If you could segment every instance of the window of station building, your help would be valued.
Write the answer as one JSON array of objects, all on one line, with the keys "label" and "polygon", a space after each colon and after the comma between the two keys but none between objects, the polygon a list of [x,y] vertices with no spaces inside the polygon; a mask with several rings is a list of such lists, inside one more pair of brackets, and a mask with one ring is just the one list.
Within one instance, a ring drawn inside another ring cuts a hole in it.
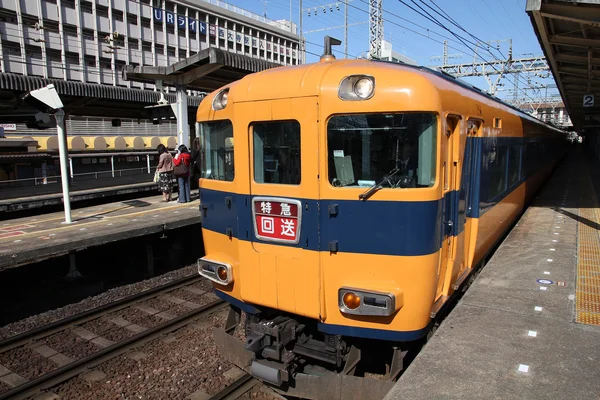
[{"label": "window of station building", "polygon": [[178,56],[180,60],[188,58],[187,57],[187,53],[185,49],[179,49],[178,52]]},{"label": "window of station building", "polygon": [[93,12],[93,10],[92,3],[88,1],[81,1],[80,4],[81,11],[92,14]]},{"label": "window of station building", "polygon": [[113,8],[112,10],[112,14],[113,18],[114,19],[118,21],[123,21],[124,19],[124,12]]},{"label": "window of station building", "polygon": [[131,13],[127,13],[127,21],[129,24],[137,26],[138,24],[138,22],[137,15]]},{"label": "window of station building", "polygon": [[2,45],[4,54],[10,55],[21,56],[21,47],[19,43],[13,42],[3,41]]},{"label": "window of station building", "polygon": [[65,58],[68,65],[79,65],[79,55],[76,53],[70,52],[66,52],[65,54]]},{"label": "window of station building", "polygon": [[100,57],[100,68],[111,69],[111,60],[110,58]]},{"label": "window of station building", "polygon": [[94,40],[95,36],[94,35],[94,31],[91,29],[86,28],[82,28],[82,35],[84,39],[93,40]]},{"label": "window of station building", "polygon": [[16,24],[18,23],[17,16],[16,12],[10,10],[4,9],[0,9],[0,21],[9,23]]},{"label": "window of station building", "polygon": [[483,174],[487,176],[487,194],[483,196],[483,200],[490,201],[499,195],[505,192],[507,185],[507,169],[508,147],[504,145],[499,145],[496,143],[490,143],[483,151],[484,164],[483,165]]},{"label": "window of station building", "polygon": [[26,55],[34,59],[42,59],[42,55],[41,50],[39,47],[30,45],[25,45],[25,47]]},{"label": "window of station building", "polygon": [[62,0],[61,3],[61,5],[67,8],[75,9],[75,1],[73,0]]},{"label": "window of station building", "polygon": [[91,67],[96,67],[96,57],[92,55],[84,55],[84,61],[86,66]]},{"label": "window of station building", "polygon": [[173,25],[168,24],[167,23],[166,28],[167,33],[172,34],[176,33],[175,32],[175,26]]},{"label": "window of station building", "polygon": [[155,46],[155,52],[160,54],[164,54],[164,46],[165,45],[156,43]]},{"label": "window of station building", "polygon": [[226,181],[233,181],[235,176],[234,155],[234,148],[233,127],[231,121],[227,120],[204,122],[200,123],[200,129],[201,135],[204,139],[203,152],[205,163],[204,178],[208,179]]},{"label": "window of station building", "polygon": [[43,23],[44,28],[50,31],[57,32],[59,32],[59,25],[57,21],[49,20],[44,18]]},{"label": "window of station building", "polygon": [[170,46],[168,46],[167,49],[167,55],[173,57],[175,56],[176,52],[174,47]]},{"label": "window of station building", "polygon": [[267,122],[253,123],[251,128],[253,138],[254,180],[258,183],[285,184],[291,184],[295,185],[299,184],[301,180],[300,125],[298,121],[275,121]]},{"label": "window of station building", "polygon": [[141,17],[141,23],[142,27],[149,28],[151,27],[151,23],[149,18],[143,17]]},{"label": "window of station building", "polygon": [[128,38],[128,45],[130,49],[139,50],[139,41],[138,39]]},{"label": "window of station building", "polygon": [[57,4],[57,0],[45,0],[47,4],[48,3],[53,4]]},{"label": "window of station building", "polygon": [[71,25],[64,23],[63,24],[63,32],[68,36],[73,37],[77,37],[78,33],[77,31],[77,27],[75,25]]},{"label": "window of station building", "polygon": [[107,6],[103,6],[99,4],[96,4],[96,12],[97,16],[108,18],[108,8]]},{"label": "window of station building", "polygon": [[410,113],[342,115],[331,117],[327,125],[328,182],[335,187],[371,187],[381,181],[384,188],[417,188],[432,187],[435,183],[436,174],[437,134],[437,119],[435,114],[423,112]]},{"label": "window of station building", "polygon": [[46,49],[47,58],[49,61],[60,62],[61,62],[61,52],[62,51],[50,48],[48,48]]}]

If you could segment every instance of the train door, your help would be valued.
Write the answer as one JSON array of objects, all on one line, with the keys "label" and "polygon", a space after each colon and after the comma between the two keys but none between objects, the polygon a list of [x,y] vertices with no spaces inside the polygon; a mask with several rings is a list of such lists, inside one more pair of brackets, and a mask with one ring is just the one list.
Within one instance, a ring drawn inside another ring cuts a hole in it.
[{"label": "train door", "polygon": [[258,105],[246,105],[254,115],[249,127],[250,194],[248,211],[251,215],[253,227],[250,239],[256,262],[252,269],[244,272],[253,275],[245,277],[241,296],[246,300],[313,318],[318,318],[320,309],[320,270],[318,250],[319,196],[319,184],[317,104],[316,97],[270,100]]},{"label": "train door", "polygon": [[459,286],[466,277],[472,268],[476,244],[478,221],[478,206],[479,200],[478,185],[475,183],[479,181],[479,155],[480,143],[477,138],[483,124],[482,120],[472,119],[467,120],[467,134],[462,171],[462,180],[460,185],[459,200],[459,229],[464,230],[463,261],[463,267],[455,286]]},{"label": "train door", "polygon": [[459,197],[461,162],[460,152],[464,147],[465,140],[461,136],[461,116],[450,114],[446,116],[445,131],[442,141],[442,149],[443,199],[444,205],[443,210],[442,233],[443,239],[440,256],[440,270],[438,276],[438,285],[436,293],[436,300],[450,293],[450,283],[455,281],[458,274],[463,267],[462,259],[464,234],[459,234],[458,212],[459,206]]}]

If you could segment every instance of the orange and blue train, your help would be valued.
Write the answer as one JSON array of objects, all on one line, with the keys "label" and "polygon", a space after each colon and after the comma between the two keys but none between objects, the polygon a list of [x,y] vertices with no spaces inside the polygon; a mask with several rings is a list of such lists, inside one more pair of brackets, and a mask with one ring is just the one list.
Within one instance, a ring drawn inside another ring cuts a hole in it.
[{"label": "orange and blue train", "polygon": [[[224,334],[217,338],[220,348],[241,366],[250,365],[253,375],[294,395],[311,398],[330,397],[322,384],[325,379],[338,395],[341,387],[354,396],[366,387],[368,399],[389,388],[383,380],[371,386],[352,380],[361,375],[361,365],[377,359],[387,364],[386,375],[393,380],[401,370],[406,348],[428,334],[437,315],[525,209],[526,204],[560,159],[565,149],[564,133],[459,80],[427,68],[370,60],[336,60],[330,53],[314,64],[275,68],[246,76],[206,96],[196,112],[203,144],[204,175],[200,180],[202,227],[205,256],[198,260],[199,273],[214,282],[217,295],[232,305]],[[245,343],[231,335],[242,318]]]}]

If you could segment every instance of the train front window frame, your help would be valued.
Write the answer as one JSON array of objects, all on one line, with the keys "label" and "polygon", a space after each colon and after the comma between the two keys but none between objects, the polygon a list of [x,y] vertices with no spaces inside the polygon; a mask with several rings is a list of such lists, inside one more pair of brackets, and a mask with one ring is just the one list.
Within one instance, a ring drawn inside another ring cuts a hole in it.
[{"label": "train front window frame", "polygon": [[264,184],[299,185],[301,181],[301,126],[298,120],[282,120],[280,121],[271,121],[253,122],[251,126],[251,134],[253,146],[253,167],[254,182]]},{"label": "train front window frame", "polygon": [[328,183],[335,188],[369,188],[383,180],[382,188],[406,189],[417,188],[432,188],[436,182],[438,122],[438,114],[434,112],[392,112],[386,113],[352,114],[330,116],[327,125]]},{"label": "train front window frame", "polygon": [[234,180],[235,176],[234,151],[234,137],[233,126],[230,120],[221,120],[200,122],[200,133],[203,140],[202,152],[205,165],[202,171],[202,178],[206,179],[224,181],[230,182]]}]

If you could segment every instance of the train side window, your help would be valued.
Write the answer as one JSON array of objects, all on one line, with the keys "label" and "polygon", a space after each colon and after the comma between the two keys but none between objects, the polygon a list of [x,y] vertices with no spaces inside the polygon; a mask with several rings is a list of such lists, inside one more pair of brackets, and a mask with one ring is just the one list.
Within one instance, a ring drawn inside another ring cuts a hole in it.
[{"label": "train side window", "polygon": [[493,124],[494,128],[498,128],[501,129],[502,127],[502,122],[501,118],[494,118],[493,120]]},{"label": "train side window", "polygon": [[509,149],[509,161],[508,159],[509,176],[508,185],[509,187],[519,181],[520,175],[519,176],[521,165],[521,146],[517,145],[511,145]]},{"label": "train side window", "polygon": [[508,150],[507,146],[500,146],[495,143],[491,145],[488,155],[488,163],[489,161],[488,170],[489,177],[488,186],[488,192],[487,199],[491,200],[505,191],[507,187],[507,181],[506,177],[507,173],[507,166]]},{"label": "train side window", "polygon": [[276,121],[272,122],[267,122],[253,123],[252,130],[254,154],[254,180],[258,183],[285,184],[297,185],[301,182],[300,125],[298,121]]},{"label": "train side window", "polygon": [[205,164],[202,174],[202,178],[225,181],[233,181],[235,175],[234,160],[234,148],[233,127],[231,121],[227,120],[204,122],[200,123],[200,133],[204,143],[202,151]]}]

